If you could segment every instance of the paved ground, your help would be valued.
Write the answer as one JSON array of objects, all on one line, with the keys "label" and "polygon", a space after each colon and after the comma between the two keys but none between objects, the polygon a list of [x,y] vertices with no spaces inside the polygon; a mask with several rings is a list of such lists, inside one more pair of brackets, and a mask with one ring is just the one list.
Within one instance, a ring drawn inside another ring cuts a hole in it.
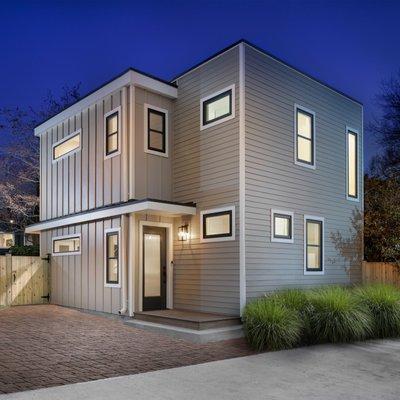
[{"label": "paved ground", "polygon": [[243,339],[199,345],[163,336],[123,325],[119,318],[109,318],[51,305],[23,306],[0,310],[0,393],[7,393],[86,381],[190,365],[251,354]]},{"label": "paved ground", "polygon": [[380,341],[354,345],[338,346],[326,345],[238,358],[179,368],[103,380],[15,394],[0,396],[0,400],[78,400],[123,400],[127,399],[144,400],[207,400],[211,399],[226,400],[247,399],[262,400],[400,400],[400,341]]}]

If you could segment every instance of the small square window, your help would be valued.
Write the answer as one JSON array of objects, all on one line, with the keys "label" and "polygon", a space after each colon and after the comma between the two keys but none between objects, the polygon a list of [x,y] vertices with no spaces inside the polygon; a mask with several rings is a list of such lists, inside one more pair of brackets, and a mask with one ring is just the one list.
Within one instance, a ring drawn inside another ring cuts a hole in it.
[{"label": "small square window", "polygon": [[271,242],[293,243],[293,218],[294,214],[291,212],[281,211],[275,210],[271,210]]},{"label": "small square window", "polygon": [[201,226],[202,230],[201,235],[202,241],[211,241],[234,240],[235,237],[234,232],[234,208],[230,207],[225,209],[218,209],[203,211],[201,213]]},{"label": "small square window", "polygon": [[231,86],[211,95],[201,99],[200,103],[201,107],[201,129],[206,129],[204,128],[210,127],[228,120],[234,117],[234,85]]}]

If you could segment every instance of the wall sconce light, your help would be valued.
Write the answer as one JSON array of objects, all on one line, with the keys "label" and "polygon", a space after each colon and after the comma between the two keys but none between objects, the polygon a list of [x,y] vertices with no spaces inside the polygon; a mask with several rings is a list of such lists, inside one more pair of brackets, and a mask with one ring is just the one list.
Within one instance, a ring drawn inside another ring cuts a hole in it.
[{"label": "wall sconce light", "polygon": [[188,225],[186,224],[187,225],[183,225],[178,228],[178,235],[179,241],[187,241],[189,238],[189,234]]}]

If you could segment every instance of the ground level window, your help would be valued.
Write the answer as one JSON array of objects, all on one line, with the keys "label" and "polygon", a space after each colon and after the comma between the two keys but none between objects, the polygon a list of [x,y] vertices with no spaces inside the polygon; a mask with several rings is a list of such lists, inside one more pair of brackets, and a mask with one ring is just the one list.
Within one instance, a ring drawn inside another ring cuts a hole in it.
[{"label": "ground level window", "polygon": [[293,243],[293,212],[280,211],[276,210],[271,210],[271,241],[274,242]]},{"label": "ground level window", "polygon": [[13,246],[15,242],[14,239],[14,234],[12,233],[8,233],[0,232],[0,248],[9,248]]},{"label": "ground level window", "polygon": [[105,281],[106,285],[119,285],[120,275],[120,257],[119,250],[120,232],[118,228],[118,230],[114,229],[115,230],[107,230],[105,233],[105,244],[106,248],[105,257]]},{"label": "ground level window", "polygon": [[305,271],[309,273],[315,272],[319,273],[323,272],[323,224],[324,222],[322,218],[318,217],[306,216],[305,219]]},{"label": "ground level window", "polygon": [[230,208],[207,210],[201,212],[201,226],[202,230],[201,235],[203,241],[234,240],[234,207],[228,207]]},{"label": "ground level window", "polygon": [[80,239],[81,241],[80,235],[69,235],[67,236],[57,237],[53,238],[53,255],[67,255],[80,254]]}]

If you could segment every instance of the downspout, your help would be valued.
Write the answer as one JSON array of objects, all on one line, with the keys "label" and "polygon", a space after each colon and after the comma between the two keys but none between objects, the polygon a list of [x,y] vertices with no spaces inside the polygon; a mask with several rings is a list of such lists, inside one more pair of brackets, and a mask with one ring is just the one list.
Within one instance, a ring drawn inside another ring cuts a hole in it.
[{"label": "downspout", "polygon": [[[122,201],[126,202],[129,197],[128,192],[129,188],[128,175],[128,156],[129,152],[128,143],[129,143],[128,136],[128,123],[130,122],[128,116],[130,116],[128,102],[127,87],[124,87],[122,91],[122,102],[123,106],[122,111],[122,146],[121,150],[122,164],[122,172],[121,176],[122,182]],[[122,307],[119,312],[120,316],[126,313],[128,308],[128,283],[127,279],[128,271],[128,267],[127,246],[128,248],[127,236],[128,232],[127,215],[122,215],[121,220],[121,251],[122,272],[121,276],[122,298]]]}]

